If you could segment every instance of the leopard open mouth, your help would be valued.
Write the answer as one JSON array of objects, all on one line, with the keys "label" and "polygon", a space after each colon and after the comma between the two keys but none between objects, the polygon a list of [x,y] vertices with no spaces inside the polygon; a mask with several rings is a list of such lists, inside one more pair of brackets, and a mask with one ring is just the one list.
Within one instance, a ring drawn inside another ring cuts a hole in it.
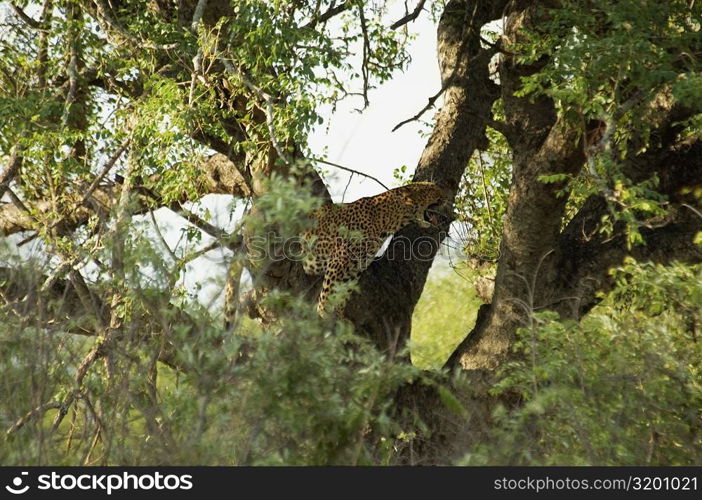
[{"label": "leopard open mouth", "polygon": [[443,217],[437,209],[439,208],[440,204],[433,204],[428,207],[424,212],[424,220],[435,226],[441,225],[440,224],[443,219]]}]

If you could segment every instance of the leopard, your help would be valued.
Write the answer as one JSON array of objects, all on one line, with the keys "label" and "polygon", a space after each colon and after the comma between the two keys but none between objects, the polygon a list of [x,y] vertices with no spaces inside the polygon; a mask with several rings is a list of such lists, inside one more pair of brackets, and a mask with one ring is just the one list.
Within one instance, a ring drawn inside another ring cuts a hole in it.
[{"label": "leopard", "polygon": [[305,274],[324,276],[317,304],[317,312],[322,317],[342,312],[346,300],[335,304],[333,308],[328,307],[329,297],[339,284],[354,280],[368,268],[388,238],[409,224],[416,223],[422,228],[438,227],[442,221],[438,208],[445,203],[447,197],[446,190],[431,182],[413,182],[373,196],[361,198],[353,202],[324,205],[311,213],[312,226],[301,235],[304,248],[303,267]]}]

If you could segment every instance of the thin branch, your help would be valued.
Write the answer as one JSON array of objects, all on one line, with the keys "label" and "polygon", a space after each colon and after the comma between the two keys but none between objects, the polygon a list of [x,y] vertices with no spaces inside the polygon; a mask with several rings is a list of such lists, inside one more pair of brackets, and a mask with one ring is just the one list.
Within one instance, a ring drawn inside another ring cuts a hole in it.
[{"label": "thin branch", "polygon": [[95,421],[97,425],[96,432],[90,447],[85,455],[83,461],[83,465],[89,465],[89,459],[97,444],[97,443],[101,436],[104,428],[104,425],[102,420],[96,411],[90,400],[86,394],[79,394],[79,398],[84,401],[86,407]]},{"label": "thin branch", "polygon": [[689,209],[694,213],[701,218],[702,218],[702,213],[698,210],[688,204],[684,203],[681,205]]},{"label": "thin branch", "polygon": [[12,90],[16,92],[18,87],[17,83],[13,75],[8,72],[7,69],[2,66],[0,66],[0,71],[4,77],[5,77],[9,84],[12,88]]},{"label": "thin branch", "polygon": [[482,155],[479,151],[478,154],[478,163],[481,180],[484,193],[484,198],[489,219],[492,220],[492,212],[489,194],[488,191],[485,176]]},{"label": "thin branch", "polygon": [[46,68],[48,60],[48,50],[49,30],[52,21],[53,7],[53,0],[45,0],[40,19],[41,28],[38,39],[37,62],[37,73],[39,88],[43,90],[46,85]]},{"label": "thin branch", "polygon": [[[95,19],[101,27],[109,39],[109,34],[110,30],[117,32],[125,38],[135,46],[156,50],[172,50],[178,47],[178,43],[166,44],[153,44],[139,39],[128,32],[117,20],[113,19],[109,12],[111,7],[103,0],[94,0],[97,7],[97,15]],[[107,25],[103,26],[103,21]],[[119,43],[114,44],[119,45]]]},{"label": "thin branch", "polygon": [[362,63],[361,68],[363,80],[363,89],[364,109],[369,106],[368,92],[369,86],[369,79],[368,66],[370,58],[370,40],[363,8],[363,4],[359,4],[359,16],[363,39]]},{"label": "thin branch", "polygon": [[341,202],[344,203],[345,198],[346,194],[354,175],[356,174],[352,173],[349,176],[349,178],[342,194]]},{"label": "thin branch", "polygon": [[[399,123],[392,129],[392,133],[406,124],[418,120],[427,111],[433,107],[440,96],[450,87],[455,83],[458,67],[459,57],[450,76],[447,77],[439,91],[428,99],[428,103],[414,116]],[[491,57],[499,51],[499,45],[495,44],[491,47],[481,51],[465,63],[467,65],[479,57]],[[487,123],[492,127],[501,132],[506,129],[506,126],[502,126],[500,122],[493,121]],[[461,53],[462,49],[458,51]]]},{"label": "thin branch", "polygon": [[14,423],[11,427],[7,429],[5,434],[8,436],[18,431],[28,422],[33,418],[41,416],[48,411],[52,409],[57,409],[61,407],[61,403],[57,401],[50,401],[52,402],[45,403],[35,408],[28,412]]},{"label": "thin branch", "polygon": [[[186,209],[178,202],[177,202],[168,207],[172,210],[185,219],[200,230],[222,242],[228,242],[230,238],[230,234],[227,232],[211,224],[192,212]],[[225,246],[230,247],[229,243],[225,243]]]},{"label": "thin branch", "polygon": [[[68,78],[69,87],[65,99],[61,122],[64,127],[76,128],[76,110],[74,109],[77,103],[79,88],[79,64],[83,54],[81,48],[79,25],[82,15],[77,5],[73,4],[69,4],[69,10],[67,14],[68,28],[68,39],[69,59],[66,71]],[[73,145],[72,150],[77,146]]]},{"label": "thin branch", "polygon": [[111,156],[88,188],[78,205],[78,207],[82,206],[87,202],[104,178],[114,166],[131,142],[131,138],[127,138]]},{"label": "thin branch", "polygon": [[[58,404],[58,411],[52,423],[52,431],[55,432],[58,428],[63,420],[68,411],[76,400],[76,392],[70,392],[66,396],[62,402]],[[85,375],[84,372],[81,377],[81,382]],[[82,366],[82,364],[79,368],[79,373]]]},{"label": "thin branch", "polygon": [[153,210],[149,209],[149,216],[157,236],[161,244],[175,263],[179,260],[177,256],[170,247],[166,241],[159,227],[154,214]]},{"label": "thin branch", "polygon": [[372,180],[381,185],[384,189],[389,190],[390,188],[376,178],[370,175],[338,164],[324,160],[320,159],[312,158],[308,158],[308,160],[327,165],[334,167],[347,172],[367,178]]},{"label": "thin branch", "polygon": [[[190,88],[188,104],[192,106],[197,79],[198,76],[201,72],[201,64],[204,56],[202,46],[198,42],[198,50],[192,61],[193,63],[193,69]],[[198,25],[199,25],[207,5],[208,0],[198,0],[198,2],[194,12],[191,24],[191,29],[196,36],[198,36]]]},{"label": "thin branch", "polygon": [[[108,160],[101,171],[97,175],[88,188],[80,201],[73,207],[73,212],[79,208],[85,205],[95,191],[99,186],[100,183],[113,167],[127,148],[131,141],[131,138],[127,138],[113,154]],[[18,243],[17,246],[20,247],[32,241],[40,234],[38,232],[29,236]],[[68,215],[64,215],[57,221],[52,224],[51,229],[55,229],[56,228],[65,221]]]},{"label": "thin branch", "polygon": [[191,261],[196,259],[205,254],[223,245],[220,240],[215,240],[207,245],[197,250],[191,252],[180,259],[179,264],[181,267]]},{"label": "thin branch", "polygon": [[208,0],[198,0],[198,2],[194,12],[191,24],[191,29],[193,32],[197,32],[198,26],[202,17],[207,6]]},{"label": "thin branch", "polygon": [[402,18],[397,21],[390,26],[390,29],[394,30],[406,24],[415,20],[420,14],[423,9],[426,0],[420,0],[417,5],[413,12],[407,14]]},{"label": "thin branch", "polygon": [[433,108],[436,102],[439,98],[448,88],[452,84],[453,80],[452,78],[448,78],[440,90],[434,95],[428,98],[428,103],[416,114],[410,118],[402,121],[395,126],[391,131],[394,132],[403,126],[411,122],[419,120],[424,113]]},{"label": "thin branch", "polygon": [[98,319],[101,327],[105,326],[104,318],[98,301],[88,287],[83,277],[79,271],[73,270],[69,274],[69,279],[75,290],[81,303],[86,310],[92,310],[94,317]]},{"label": "thin branch", "polygon": [[323,23],[334,17],[339,14],[349,9],[353,6],[353,2],[347,1],[335,6],[333,6],[323,13],[315,17],[311,21],[306,24],[302,26],[302,29],[315,28],[319,23]]},{"label": "thin branch", "polygon": [[[112,263],[113,277],[120,281],[124,281],[125,277],[124,261],[123,260],[125,244],[123,230],[127,230],[131,220],[132,214],[130,208],[130,203],[135,184],[134,172],[137,168],[134,148],[131,148],[127,160],[127,165],[115,211],[115,217],[112,230]],[[113,320],[115,319],[114,310],[117,301],[116,297],[120,294],[115,293],[112,302]],[[116,330],[111,325],[110,330]]]},{"label": "thin branch", "polygon": [[10,1],[10,5],[14,11],[26,24],[35,29],[41,28],[41,23],[32,18],[28,15],[18,6],[14,2]]},{"label": "thin branch", "polygon": [[18,209],[27,214],[31,216],[31,212],[21,199],[17,196],[11,188],[7,187],[5,188],[12,202]]}]

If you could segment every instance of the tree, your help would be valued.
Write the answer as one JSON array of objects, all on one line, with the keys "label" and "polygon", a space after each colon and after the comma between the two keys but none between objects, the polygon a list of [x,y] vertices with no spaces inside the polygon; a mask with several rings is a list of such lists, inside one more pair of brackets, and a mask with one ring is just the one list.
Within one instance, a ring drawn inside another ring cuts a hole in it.
[{"label": "tree", "polygon": [[[128,247],[133,216],[168,206],[233,252],[228,307],[274,322],[281,312],[265,298],[281,292],[311,300],[321,284],[292,259],[254,258],[250,237],[269,204],[284,195],[275,186],[278,179],[288,179],[325,203],[331,199],[306,147],[306,135],[317,120],[317,106],[355,96],[368,103],[368,89],[407,63],[406,31],[427,6],[424,0],[395,23],[385,18],[385,2],[280,2],[205,0],[183,2],[47,0],[41,4],[10,2],[14,15],[6,18],[2,45],[0,123],[6,165],[0,189],[10,201],[0,207],[0,226],[5,235],[21,233],[40,239],[51,261],[45,272],[21,281],[6,279],[5,299],[19,315],[26,315],[29,297],[36,297],[40,319],[47,325],[74,315],[69,330],[98,337],[76,371],[76,389],[97,360],[104,359],[108,378],[113,371],[111,360],[133,321],[157,333],[156,359],[187,370],[169,345],[170,321],[149,311],[171,309],[178,274],[193,255],[173,255],[160,295],[143,294],[141,305],[125,299],[124,289],[139,281]],[[609,270],[629,256],[660,263],[701,261],[702,251],[693,238],[702,228],[697,194],[701,177],[700,105],[701,5],[689,1],[604,0],[519,1],[452,0],[436,4],[443,104],[412,180],[436,182],[461,201],[479,191],[471,174],[486,151],[484,170],[510,183],[482,184],[501,204],[473,206],[473,225],[484,224],[496,238],[485,245],[498,259],[493,300],[482,307],[471,332],[446,362],[449,369],[462,369],[477,389],[477,400],[485,401],[496,371],[509,357],[518,330],[536,310],[553,310],[563,319],[581,319],[613,285]],[[431,268],[431,259],[397,259],[391,250],[364,272],[344,311],[357,334],[370,340],[380,353],[403,353],[410,335],[412,314]],[[206,193],[228,194],[252,202],[249,221],[234,234],[227,234],[183,207]],[[395,397],[398,408],[418,409],[438,440],[445,431],[432,421],[437,391],[431,386],[410,383]],[[409,226],[390,244],[432,245],[436,254],[453,218],[449,213],[441,230]],[[82,391],[76,390],[56,402],[37,401],[27,420],[50,407],[58,407],[57,425]],[[286,199],[294,235],[315,201]],[[244,267],[253,275],[253,290],[240,298],[237,287]],[[493,36],[484,30],[489,22],[504,19],[502,35]],[[179,322],[199,322],[187,308],[175,308]],[[80,269],[89,262],[97,268],[91,277]],[[354,67],[353,53],[360,53],[360,70]],[[485,419],[494,402],[484,403]],[[9,264],[3,273],[17,275]],[[61,309],[51,305],[62,297]]]}]

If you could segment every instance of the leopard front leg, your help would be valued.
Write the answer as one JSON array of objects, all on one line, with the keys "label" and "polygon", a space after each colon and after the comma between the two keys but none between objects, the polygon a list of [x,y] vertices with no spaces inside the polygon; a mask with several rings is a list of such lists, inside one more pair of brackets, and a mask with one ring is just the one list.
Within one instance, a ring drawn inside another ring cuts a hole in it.
[{"label": "leopard front leg", "polygon": [[342,315],[348,296],[341,297],[330,311],[329,306],[329,298],[335,293],[339,293],[338,284],[350,282],[358,277],[359,272],[350,259],[345,255],[335,255],[330,261],[325,274],[317,306],[318,313],[322,318],[327,317],[330,312],[338,315]]}]

